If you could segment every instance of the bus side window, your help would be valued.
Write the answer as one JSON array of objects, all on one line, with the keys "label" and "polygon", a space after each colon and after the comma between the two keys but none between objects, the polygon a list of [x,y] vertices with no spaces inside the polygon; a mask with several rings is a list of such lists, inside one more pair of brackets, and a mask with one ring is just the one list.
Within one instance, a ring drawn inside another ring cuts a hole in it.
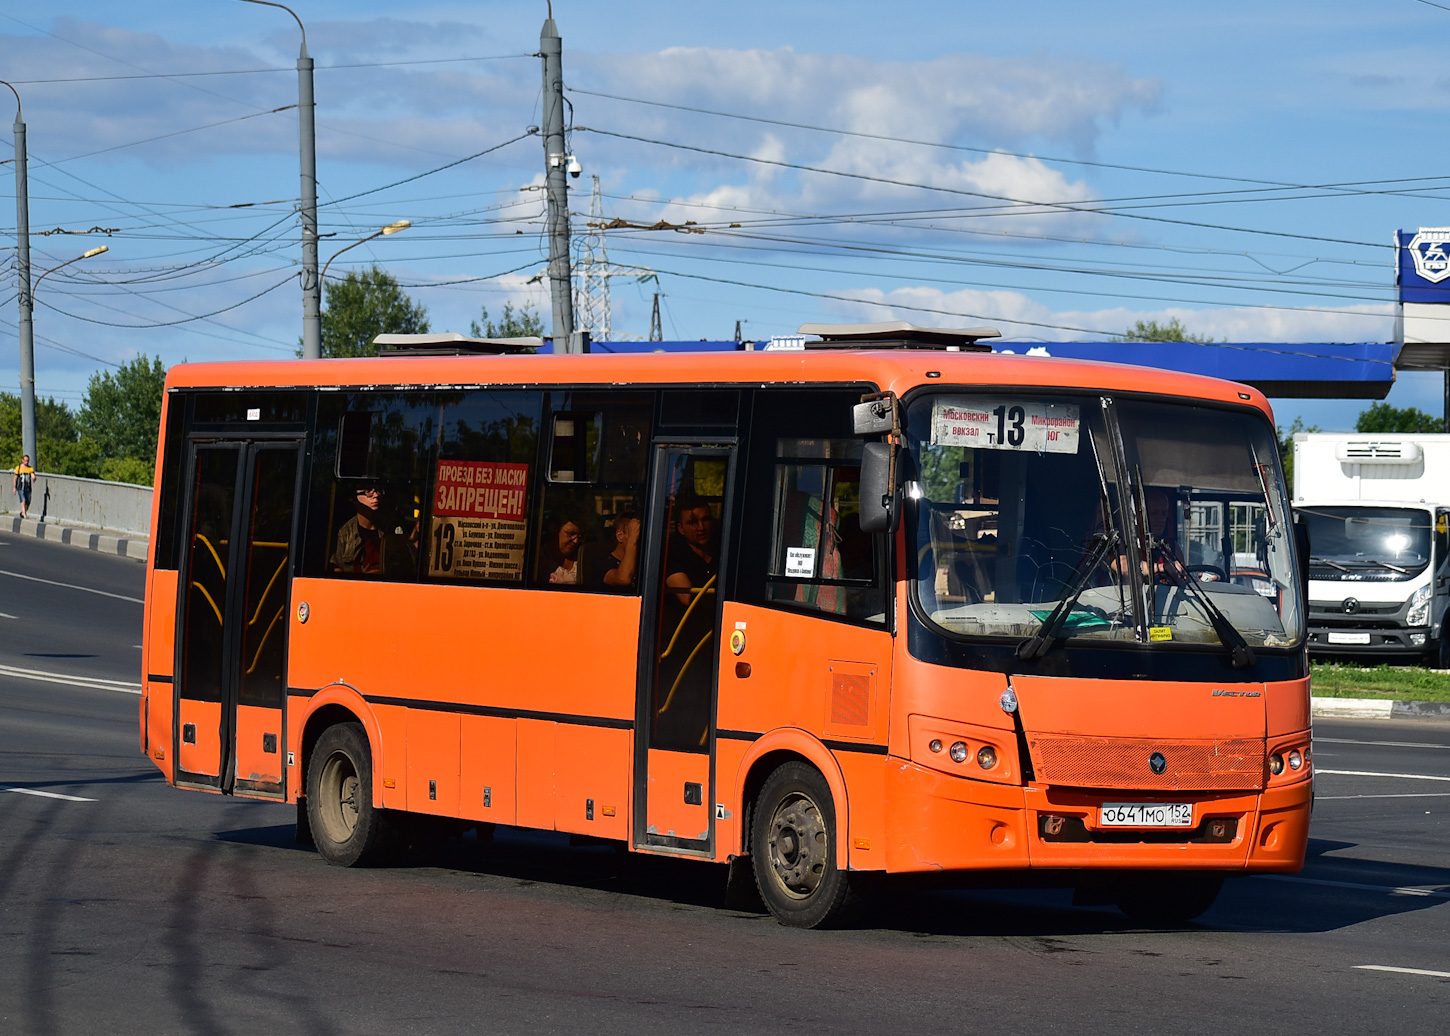
[{"label": "bus side window", "polygon": [[337,577],[414,582],[418,577],[429,466],[436,449],[439,405],[434,394],[371,392],[350,396],[327,429],[327,418],[320,415],[315,443],[312,506],[325,514],[326,543],[320,565],[311,534],[305,569]]},{"label": "bus side window", "polygon": [[815,611],[859,620],[884,621],[884,599],[877,577],[874,538],[859,527],[861,440],[782,438],[777,441],[767,600],[792,603]]},{"label": "bus side window", "polygon": [[550,393],[547,420],[548,438],[541,512],[532,526],[536,540],[531,584],[543,588],[638,594],[643,505],[654,409],[654,395],[647,393],[563,392]]}]

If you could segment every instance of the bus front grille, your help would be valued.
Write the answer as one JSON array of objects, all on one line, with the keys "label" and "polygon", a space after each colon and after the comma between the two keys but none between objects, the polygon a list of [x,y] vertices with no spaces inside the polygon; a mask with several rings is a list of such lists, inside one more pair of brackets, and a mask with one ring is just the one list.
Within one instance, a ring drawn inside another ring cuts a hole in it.
[{"label": "bus front grille", "polygon": [[[1091,789],[1157,790],[1170,791],[1259,790],[1265,785],[1265,745],[1255,738],[1193,742],[1088,737],[1065,735],[1034,735],[1028,739],[1036,778],[1048,784]],[[1154,756],[1162,757],[1162,773],[1154,773]]]}]

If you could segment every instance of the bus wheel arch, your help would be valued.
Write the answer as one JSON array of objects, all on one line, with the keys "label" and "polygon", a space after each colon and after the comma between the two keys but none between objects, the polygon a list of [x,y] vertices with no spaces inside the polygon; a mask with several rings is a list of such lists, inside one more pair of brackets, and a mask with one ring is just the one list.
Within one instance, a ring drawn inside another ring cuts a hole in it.
[{"label": "bus wheel arch", "polygon": [[[325,730],[337,724],[354,723],[361,725],[365,734],[374,772],[382,771],[382,736],[375,717],[359,692],[347,684],[334,684],[324,688],[312,697],[304,720],[299,741],[298,768],[298,799],[304,798],[306,793],[306,777],[314,748]],[[374,805],[382,806],[381,781],[373,789]]]},{"label": "bus wheel arch", "polygon": [[848,839],[849,817],[847,789],[843,773],[831,752],[817,739],[801,730],[786,728],[768,732],[756,741],[741,762],[736,791],[736,801],[742,809],[738,851],[746,855],[752,851],[751,840],[755,805],[767,780],[781,765],[794,760],[807,764],[818,771],[828,786],[835,812],[836,865],[844,870],[849,866]]}]

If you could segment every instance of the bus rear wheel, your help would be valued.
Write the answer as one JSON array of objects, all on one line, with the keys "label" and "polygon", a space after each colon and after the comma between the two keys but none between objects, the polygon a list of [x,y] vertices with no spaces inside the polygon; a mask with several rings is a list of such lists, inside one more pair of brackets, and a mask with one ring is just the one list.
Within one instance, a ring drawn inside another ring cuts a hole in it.
[{"label": "bus rear wheel", "polygon": [[358,723],[342,723],[327,728],[318,739],[309,761],[306,784],[308,817],[315,846],[328,863],[340,866],[366,865],[381,862],[396,846],[396,826],[387,812],[373,805],[373,777],[370,752],[364,728]]},{"label": "bus rear wheel", "polygon": [[777,768],[767,779],[752,811],[751,856],[757,887],[768,910],[781,923],[792,927],[813,928],[844,923],[853,916],[861,902],[850,886],[849,876],[836,866],[836,821],[829,786],[818,771],[802,762],[788,762]]},{"label": "bus rear wheel", "polygon": [[1116,894],[1116,905],[1131,921],[1149,927],[1166,927],[1179,925],[1192,921],[1209,910],[1217,899],[1224,880],[1223,874],[1207,873],[1162,873],[1137,875],[1123,884]]}]

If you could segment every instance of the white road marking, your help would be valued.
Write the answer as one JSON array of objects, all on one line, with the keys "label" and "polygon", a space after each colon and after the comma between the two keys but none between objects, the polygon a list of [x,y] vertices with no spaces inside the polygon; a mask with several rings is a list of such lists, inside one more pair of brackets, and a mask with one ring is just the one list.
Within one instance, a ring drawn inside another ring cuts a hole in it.
[{"label": "white road marking", "polygon": [[140,695],[142,689],[140,683],[133,683],[27,669],[0,664],[0,676],[6,676],[91,689],[106,690]]},{"label": "white road marking", "polygon": [[78,802],[94,802],[99,800],[27,788],[0,786],[0,791],[26,795]]},{"label": "white road marking", "polygon": [[1391,747],[1422,748],[1433,749],[1450,750],[1450,745],[1440,744],[1391,741],[1373,741],[1320,737],[1315,736],[1314,744],[1327,743]]},{"label": "white road marking", "polygon": [[0,570],[0,575],[81,591],[144,605],[144,599],[113,593],[79,585],[66,583],[9,571]]},{"label": "white road marking", "polygon": [[1337,800],[1417,798],[1428,797],[1450,797],[1450,792],[1444,793],[1427,793],[1400,793],[1332,796],[1318,795],[1317,799],[1322,801]]},{"label": "white road marking", "polygon": [[1450,776],[1412,774],[1358,771],[1352,771],[1325,769],[1316,767],[1314,771],[1318,774],[1403,779],[1441,781],[1450,783]]},{"label": "white road marking", "polygon": [[1359,965],[1353,967],[1358,970],[1367,970],[1450,979],[1450,972],[1398,967],[1379,965]]},{"label": "white road marking", "polygon": [[17,616],[5,613],[0,613],[0,618],[9,619],[16,619],[19,617]]},{"label": "white road marking", "polygon": [[1256,876],[1271,881],[1295,883],[1405,896],[1450,899],[1450,892],[1440,888],[1429,889],[1410,887],[1380,886],[1367,884],[1285,875],[1266,874]]}]

